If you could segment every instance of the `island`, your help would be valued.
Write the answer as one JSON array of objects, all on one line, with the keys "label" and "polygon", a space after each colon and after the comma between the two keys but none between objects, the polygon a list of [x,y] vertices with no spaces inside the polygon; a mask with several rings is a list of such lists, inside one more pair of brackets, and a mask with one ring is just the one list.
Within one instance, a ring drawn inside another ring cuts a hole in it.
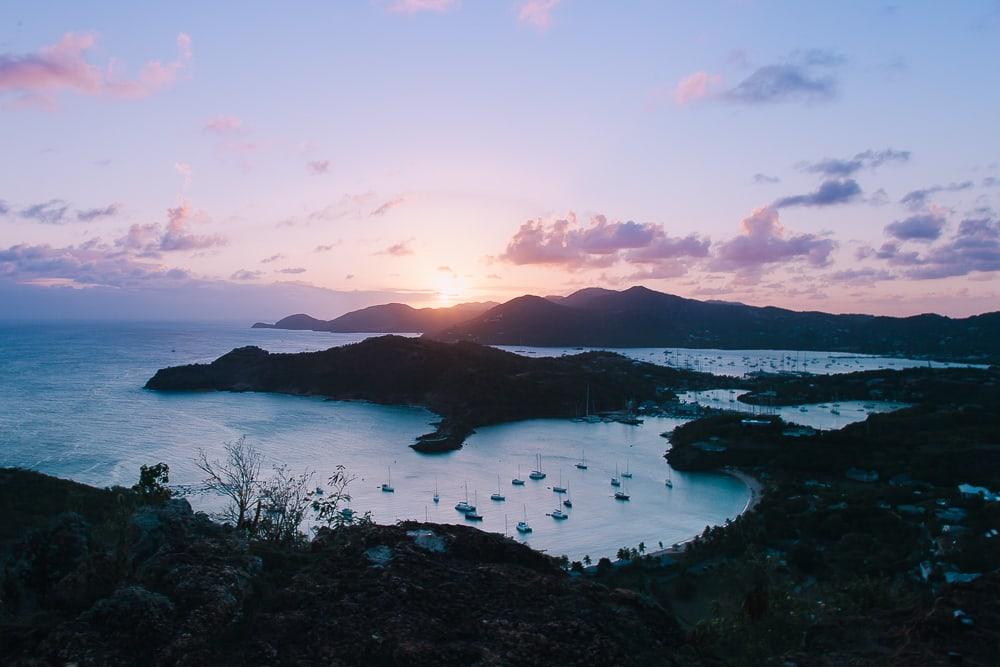
[{"label": "island", "polygon": [[456,450],[477,427],[532,418],[582,417],[599,412],[619,413],[621,419],[633,419],[629,408],[646,401],[663,402],[676,397],[675,391],[715,388],[720,386],[749,387],[747,382],[632,360],[615,353],[589,352],[563,357],[533,358],[467,342],[451,343],[389,335],[316,352],[274,354],[253,346],[236,349],[208,364],[196,364],[160,369],[145,385],[147,389],[162,391],[220,390],[225,391],[254,391],[316,396],[339,400],[362,400],[383,404],[423,406],[441,417],[434,432],[419,437],[411,446],[422,453]]}]

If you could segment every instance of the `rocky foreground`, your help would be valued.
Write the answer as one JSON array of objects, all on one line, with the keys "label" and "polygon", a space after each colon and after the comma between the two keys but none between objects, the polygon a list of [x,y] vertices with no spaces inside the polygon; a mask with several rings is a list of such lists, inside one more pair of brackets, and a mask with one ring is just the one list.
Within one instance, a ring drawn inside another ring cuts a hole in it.
[{"label": "rocky foreground", "polygon": [[234,391],[259,391],[320,396],[342,400],[364,400],[385,404],[421,405],[444,417],[436,432],[419,438],[413,448],[424,451],[438,451],[459,448],[475,427],[530,418],[583,416],[588,411],[622,410],[628,401],[663,401],[674,397],[674,390],[718,387],[720,380],[712,375],[637,362],[613,353],[593,352],[558,358],[531,358],[471,343],[447,344],[425,339],[385,336],[317,352],[277,355],[255,347],[238,348],[209,364],[197,364],[161,369],[146,383],[146,388],[163,391],[213,390]]},{"label": "rocky foreground", "polygon": [[[123,511],[125,490],[103,491],[23,471],[0,470],[0,502],[16,525],[0,533],[0,663],[8,665],[71,664],[87,665],[462,664],[669,664],[682,636],[671,614],[633,592],[613,589],[566,574],[551,559],[503,537],[460,526],[406,524],[325,529],[299,550],[248,543],[238,532],[194,512],[184,499]],[[28,505],[45,494],[41,509]],[[64,504],[79,510],[55,513]]]}]

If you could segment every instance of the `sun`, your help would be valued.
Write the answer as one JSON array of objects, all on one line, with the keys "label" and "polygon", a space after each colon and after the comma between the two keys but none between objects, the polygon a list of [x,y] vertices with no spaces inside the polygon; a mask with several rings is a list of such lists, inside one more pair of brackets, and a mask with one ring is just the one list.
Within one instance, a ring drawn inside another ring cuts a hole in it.
[{"label": "sun", "polygon": [[440,306],[449,306],[460,302],[466,295],[466,286],[463,279],[450,271],[439,271],[435,277],[433,282],[436,301]]}]

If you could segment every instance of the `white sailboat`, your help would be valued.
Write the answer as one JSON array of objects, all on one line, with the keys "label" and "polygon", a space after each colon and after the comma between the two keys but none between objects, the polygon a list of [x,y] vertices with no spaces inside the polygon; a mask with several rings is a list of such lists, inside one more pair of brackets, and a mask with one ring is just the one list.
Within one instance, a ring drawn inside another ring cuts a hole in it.
[{"label": "white sailboat", "polygon": [[521,486],[525,484],[524,480],[520,478],[520,466],[518,463],[517,470],[517,475],[511,481],[512,485]]},{"label": "white sailboat", "polygon": [[501,494],[500,485],[500,477],[499,472],[497,476],[498,480],[498,487],[496,492],[491,495],[491,500],[501,502],[505,501],[505,496]]},{"label": "white sailboat", "polygon": [[616,487],[620,486],[620,483],[618,471],[618,465],[616,465],[615,475],[610,480],[611,486]]},{"label": "white sailboat", "polygon": [[549,514],[553,519],[560,520],[564,520],[568,518],[568,514],[564,513],[561,509],[557,508]]},{"label": "white sailboat", "polygon": [[532,532],[532,527],[527,523],[526,508],[525,504],[523,518],[516,526],[516,530],[520,533],[524,534]]},{"label": "white sailboat", "polygon": [[[474,504],[469,512],[465,512],[465,519],[472,521],[483,521],[483,516],[477,512]],[[475,502],[478,503],[478,492],[475,492]]]},{"label": "white sailboat", "polygon": [[582,470],[588,469],[588,465],[587,465],[584,451],[581,451],[581,457],[580,461],[576,463],[576,468]]},{"label": "white sailboat", "polygon": [[536,469],[529,474],[529,478],[533,480],[539,480],[543,479],[547,476],[541,469],[541,458],[540,454],[537,454],[537,465]]},{"label": "white sailboat", "polygon": [[624,487],[620,489],[615,491],[614,496],[615,500],[625,501],[630,501],[630,496]]},{"label": "white sailboat", "polygon": [[629,470],[629,463],[627,458],[626,461],[626,470],[620,475],[624,478],[632,478],[632,474]]},{"label": "white sailboat", "polygon": [[433,496],[433,501],[434,503],[438,503],[440,499],[438,488],[437,477],[435,480],[435,488]]},{"label": "white sailboat", "polygon": [[390,493],[394,492],[394,488],[391,484],[391,470],[387,465],[387,481],[381,485],[381,491]]},{"label": "white sailboat", "polygon": [[671,470],[672,469],[668,468],[667,477],[665,481],[665,486],[669,488],[673,488],[673,483],[671,477]]},{"label": "white sailboat", "polygon": [[558,493],[566,493],[567,489],[562,484],[561,470],[560,468],[559,479],[559,484],[552,487],[553,492]]},{"label": "white sailboat", "polygon": [[562,505],[568,508],[572,508],[573,504],[570,496],[567,491],[567,497],[563,501]]},{"label": "white sailboat", "polygon": [[463,513],[474,512],[476,507],[468,502],[468,495],[467,482],[465,485],[465,500],[458,502],[455,507],[456,510]]}]

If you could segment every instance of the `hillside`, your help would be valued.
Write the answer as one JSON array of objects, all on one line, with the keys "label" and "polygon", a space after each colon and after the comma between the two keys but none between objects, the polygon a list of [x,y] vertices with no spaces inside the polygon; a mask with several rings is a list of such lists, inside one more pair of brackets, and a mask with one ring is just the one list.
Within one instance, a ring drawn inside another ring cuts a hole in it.
[{"label": "hillside", "polygon": [[653,291],[641,286],[618,291],[589,288],[561,298],[519,297],[491,309],[467,321],[425,335],[441,341],[470,341],[491,345],[720,348],[727,349],[795,349],[926,356],[941,359],[995,360],[1000,357],[1000,311],[961,319],[929,314],[903,318],[867,315],[838,315],[819,312],[800,312],[772,307],[758,307],[735,303],[705,302]]},{"label": "hillside", "polygon": [[583,416],[587,410],[586,398],[589,394],[591,411],[623,410],[627,401],[664,400],[673,396],[672,390],[717,387],[721,381],[713,375],[636,362],[614,353],[593,352],[559,358],[532,358],[470,343],[447,344],[426,339],[384,336],[317,352],[275,355],[254,346],[236,349],[209,364],[198,364],[161,369],[145,384],[148,389],[173,391],[187,390],[259,391],[322,396],[343,400],[365,400],[386,404],[422,405],[445,418],[435,433],[422,438],[414,447],[427,452],[458,448],[474,427],[529,418]]},{"label": "hillside", "polygon": [[296,314],[285,317],[273,324],[258,322],[252,328],[320,331],[342,333],[421,333],[443,329],[475,317],[497,305],[493,302],[459,304],[451,307],[417,309],[404,304],[392,303],[373,306],[350,312],[332,320],[321,320],[306,314]]}]

